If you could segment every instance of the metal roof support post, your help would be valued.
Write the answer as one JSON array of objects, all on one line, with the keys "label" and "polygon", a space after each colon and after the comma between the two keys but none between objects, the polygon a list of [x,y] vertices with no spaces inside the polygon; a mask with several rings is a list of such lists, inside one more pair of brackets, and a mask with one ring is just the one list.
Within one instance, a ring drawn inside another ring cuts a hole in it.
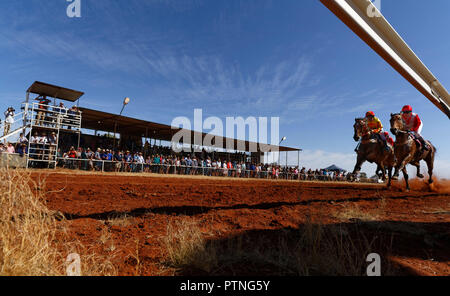
[{"label": "metal roof support post", "polygon": [[25,133],[27,122],[27,118],[29,106],[29,96],[30,94],[27,90],[26,95],[26,99],[24,108],[23,123],[23,132]]},{"label": "metal roof support post", "polygon": [[286,177],[288,180],[288,151],[285,152],[286,156],[286,164],[285,169],[286,173]]},{"label": "metal roof support post", "polygon": [[[146,127],[145,137],[144,150],[144,158],[148,157],[147,156],[147,149],[145,149],[146,145],[146,144],[148,141],[148,127]],[[148,146],[147,148],[149,148]]]},{"label": "metal roof support post", "polygon": [[114,125],[114,134],[113,138],[114,136],[113,143],[113,149],[115,152],[116,142],[116,136],[117,122],[115,122]]},{"label": "metal roof support post", "polygon": [[[32,103],[31,110],[30,126],[30,130],[28,140],[28,151],[27,165],[26,167],[28,170],[29,166],[31,149],[31,140],[33,128],[33,120],[34,106]],[[26,108],[28,108],[29,91],[28,93],[27,91],[27,99]],[[33,152],[34,154],[34,150],[33,148]]]}]

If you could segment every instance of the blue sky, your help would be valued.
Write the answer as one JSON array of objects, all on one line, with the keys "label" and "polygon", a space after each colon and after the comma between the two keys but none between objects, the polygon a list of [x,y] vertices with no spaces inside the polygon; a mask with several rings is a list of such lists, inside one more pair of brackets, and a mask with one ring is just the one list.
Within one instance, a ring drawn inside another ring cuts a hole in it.
[{"label": "blue sky", "polygon": [[[438,147],[436,165],[439,176],[450,177],[450,139],[445,131],[449,128],[449,119],[397,73],[317,0],[221,0],[130,0],[126,1],[82,0],[82,17],[72,19],[65,16],[68,3],[64,0],[17,0],[0,2],[0,110],[18,104],[24,97],[26,88],[36,79],[86,92],[79,105],[118,114],[124,97],[133,98],[124,115],[170,124],[175,116],[193,117],[194,108],[202,108],[205,116],[216,116],[223,119],[227,116],[280,116],[280,136],[286,136],[285,145],[303,148],[301,163],[308,167],[322,167],[335,163],[349,170],[353,168],[355,157],[353,150],[356,144],[352,138],[354,118],[372,109],[387,127],[390,112],[399,111],[404,104],[411,104],[424,122],[423,135]],[[424,1],[420,0],[382,0],[382,13],[446,88],[450,88],[450,39],[437,36],[448,34],[449,0]],[[371,173],[374,166],[367,165],[362,168]]]}]

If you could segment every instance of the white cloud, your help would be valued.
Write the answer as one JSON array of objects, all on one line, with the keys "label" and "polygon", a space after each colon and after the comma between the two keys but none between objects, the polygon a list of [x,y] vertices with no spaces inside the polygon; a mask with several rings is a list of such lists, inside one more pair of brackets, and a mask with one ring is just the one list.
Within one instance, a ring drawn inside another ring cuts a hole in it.
[{"label": "white cloud", "polygon": [[356,162],[356,153],[341,153],[331,152],[320,150],[306,150],[301,152],[300,157],[300,165],[303,167],[315,169],[318,168],[324,168],[334,164],[348,171],[352,171],[354,166]]}]

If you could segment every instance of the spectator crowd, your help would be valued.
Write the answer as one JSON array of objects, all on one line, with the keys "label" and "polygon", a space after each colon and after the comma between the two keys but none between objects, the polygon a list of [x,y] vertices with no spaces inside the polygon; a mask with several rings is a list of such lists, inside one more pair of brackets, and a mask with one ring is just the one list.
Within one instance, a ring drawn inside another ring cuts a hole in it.
[{"label": "spectator crowd", "polygon": [[[55,132],[47,132],[43,129],[36,129],[28,140],[22,132],[17,143],[0,143],[0,153],[20,154],[20,156],[29,155],[30,166],[35,168],[44,167],[57,167],[73,169],[108,172],[136,172],[166,174],[217,176],[248,178],[337,181],[351,180],[351,174],[344,171],[329,171],[325,169],[308,169],[295,166],[281,166],[277,164],[265,164],[259,163],[245,153],[223,153],[202,151],[198,153],[174,153],[170,147],[152,145],[148,141],[141,147],[125,140],[121,147],[126,147],[122,150],[112,148],[111,139],[104,137],[91,137],[85,136],[83,140],[86,148],[78,148],[66,146],[74,142],[73,135],[61,133],[60,144]],[[70,129],[78,122],[79,111],[75,105],[68,110],[62,102],[57,106],[50,106],[50,101],[44,95],[36,98],[39,102],[34,125],[45,127],[54,127]],[[15,115],[12,107],[5,112],[5,116],[11,122],[11,117]],[[100,144],[110,148],[91,149],[92,146]],[[9,132],[9,126],[5,127],[5,132]]]},{"label": "spectator crowd", "polygon": [[282,166],[275,164],[264,164],[252,161],[250,157],[245,157],[241,154],[230,153],[227,158],[218,157],[213,153],[202,152],[189,154],[183,153],[174,153],[169,147],[155,146],[150,149],[149,153],[141,151],[128,151],[97,148],[97,150],[71,147],[68,151],[62,152],[59,148],[57,154],[58,159],[57,166],[62,168],[111,172],[136,172],[166,174],[220,176],[244,178],[260,178],[302,180],[343,181],[350,179],[350,174],[344,171],[329,171],[325,169],[308,170],[304,167],[300,170],[298,166]]}]

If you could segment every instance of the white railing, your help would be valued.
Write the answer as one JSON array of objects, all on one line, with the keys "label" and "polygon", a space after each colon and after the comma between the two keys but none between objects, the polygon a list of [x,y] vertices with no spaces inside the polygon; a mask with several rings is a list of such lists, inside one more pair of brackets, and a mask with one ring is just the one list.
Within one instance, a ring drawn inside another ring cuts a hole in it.
[{"label": "white railing", "polygon": [[36,103],[32,103],[30,111],[30,118],[27,120],[34,126],[45,127],[62,129],[79,131],[81,128],[81,111],[72,111],[64,107],[55,106]]},{"label": "white railing", "polygon": [[[311,174],[303,174],[281,171],[275,174],[271,171],[244,170],[235,168],[231,169],[199,166],[193,166],[166,164],[128,162],[122,161],[114,161],[91,159],[67,158],[57,157],[57,167],[61,168],[83,170],[88,171],[111,172],[149,173],[157,174],[211,176],[221,177],[242,178],[273,179],[281,179],[307,181],[356,181],[346,176],[330,176]],[[365,178],[360,178],[359,182],[366,183],[376,183],[375,181]]]},{"label": "white railing", "polygon": [[19,130],[23,127],[23,122],[24,112],[20,112],[20,113],[14,115],[13,118],[13,123],[8,123],[7,124],[6,119],[1,121],[0,128],[0,133],[2,134],[1,139],[6,139],[13,135]]}]

